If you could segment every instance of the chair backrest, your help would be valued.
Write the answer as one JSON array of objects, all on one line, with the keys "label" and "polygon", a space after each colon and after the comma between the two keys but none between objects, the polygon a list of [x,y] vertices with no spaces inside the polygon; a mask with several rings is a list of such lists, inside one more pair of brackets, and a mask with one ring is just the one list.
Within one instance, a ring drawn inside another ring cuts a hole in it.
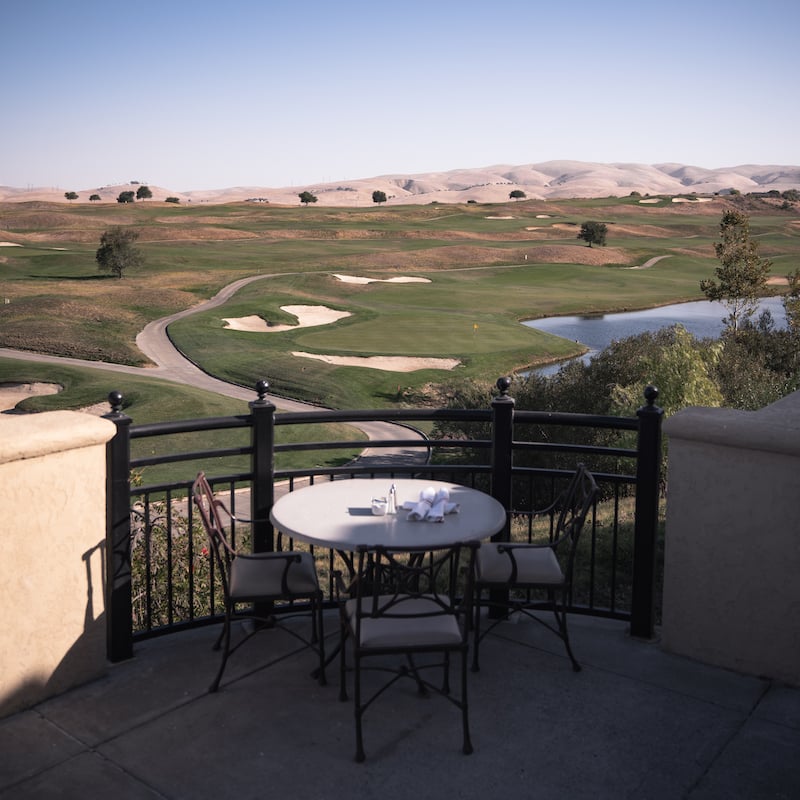
[{"label": "chair backrest", "polygon": [[229,571],[232,560],[236,557],[236,552],[228,539],[220,511],[228,512],[223,503],[215,497],[205,474],[201,470],[193,483],[192,492],[193,500],[207,534],[209,543],[221,572],[226,591]]},{"label": "chair backrest", "polygon": [[554,505],[558,510],[558,516],[552,539],[552,546],[557,548],[562,541],[569,540],[570,544],[569,560],[571,564],[588,513],[597,497],[599,490],[593,475],[583,464],[579,464],[569,483],[568,487]]},{"label": "chair backrest", "polygon": [[450,616],[457,617],[464,614],[469,618],[473,595],[473,579],[475,554],[479,546],[479,542],[469,542],[433,550],[429,548],[399,549],[381,546],[359,548],[357,552],[356,607],[357,631],[361,618],[407,620]]}]

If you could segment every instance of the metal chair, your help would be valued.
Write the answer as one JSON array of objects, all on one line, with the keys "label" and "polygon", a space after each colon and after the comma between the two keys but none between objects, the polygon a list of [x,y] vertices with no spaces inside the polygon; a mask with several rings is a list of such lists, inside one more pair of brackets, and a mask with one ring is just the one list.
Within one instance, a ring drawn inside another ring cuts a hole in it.
[{"label": "metal chair", "polygon": [[[214,555],[223,589],[225,610],[223,629],[213,648],[222,650],[222,660],[217,674],[209,689],[210,693],[217,691],[229,657],[256,633],[266,627],[280,627],[317,652],[319,659],[318,671],[314,672],[321,686],[326,684],[322,605],[323,594],[320,588],[313,558],[309,552],[238,553],[229,540],[222,517],[223,513],[231,521],[248,523],[253,521],[234,516],[220,499],[216,498],[204,473],[200,472],[193,484],[192,495],[208,537],[210,548]],[[308,600],[312,622],[311,638],[307,638],[291,627],[282,625],[281,621],[308,611],[263,617],[253,612],[253,604]],[[254,623],[253,629],[234,645],[231,645],[231,625],[237,619],[251,619]],[[246,611],[237,610],[237,605],[249,605]]]},{"label": "metal chair", "polygon": [[[467,684],[468,632],[473,592],[472,583],[477,542],[432,550],[427,549],[401,550],[386,547],[360,548],[357,552],[355,577],[345,593],[340,583],[341,603],[340,701],[347,701],[346,676],[346,645],[349,638],[353,651],[354,699],[357,763],[365,760],[361,719],[367,708],[392,685],[403,678],[412,678],[422,696],[431,691],[444,697],[462,711],[462,750],[466,755],[473,751],[469,730]],[[391,676],[364,699],[362,678],[365,671],[387,673]],[[460,693],[451,696],[449,672],[451,653],[460,656]],[[431,670],[441,670],[441,684],[434,684],[427,676]],[[392,655],[404,656],[403,664],[392,666],[389,662]]]},{"label": "metal chair", "polygon": [[[592,474],[580,463],[565,490],[549,507],[530,513],[534,517],[549,517],[547,541],[541,543],[525,542],[494,542],[482,545],[476,557],[475,597],[472,671],[479,671],[479,644],[488,632],[514,612],[522,613],[538,622],[561,638],[575,671],[582,669],[574,656],[569,639],[566,609],[571,590],[576,549],[588,513],[598,495],[598,487]],[[502,611],[481,631],[481,608]],[[555,617],[554,625],[541,618],[536,612],[541,610],[552,611]]]}]

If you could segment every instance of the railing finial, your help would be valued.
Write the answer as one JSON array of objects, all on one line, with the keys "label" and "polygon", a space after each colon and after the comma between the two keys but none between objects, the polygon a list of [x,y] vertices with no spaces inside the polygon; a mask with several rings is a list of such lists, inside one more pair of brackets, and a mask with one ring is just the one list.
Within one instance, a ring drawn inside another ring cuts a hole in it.
[{"label": "railing finial", "polygon": [[123,402],[124,398],[122,392],[115,390],[109,393],[107,398],[111,408],[111,413],[118,414],[122,412]]},{"label": "railing finial", "polygon": [[648,406],[653,407],[657,398],[659,394],[659,390],[654,385],[649,385],[645,388],[643,393]]},{"label": "railing finial", "polygon": [[263,403],[266,401],[266,396],[269,388],[269,384],[267,380],[262,379],[256,382],[255,389],[258,395],[258,401],[256,402]]},{"label": "railing finial", "polygon": [[497,379],[496,386],[500,393],[501,397],[506,397],[511,386],[512,382],[511,378],[507,376],[504,376]]}]

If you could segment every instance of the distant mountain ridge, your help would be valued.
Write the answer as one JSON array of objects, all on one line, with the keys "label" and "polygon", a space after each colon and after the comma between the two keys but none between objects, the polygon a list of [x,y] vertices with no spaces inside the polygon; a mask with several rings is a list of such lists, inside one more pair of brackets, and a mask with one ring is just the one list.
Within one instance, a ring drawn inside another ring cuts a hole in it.
[{"label": "distant mountain ridge", "polygon": [[[652,164],[583,162],[568,160],[555,160],[535,164],[495,166],[406,175],[392,174],[360,179],[285,187],[243,186],[203,190],[181,191],[148,184],[154,202],[175,196],[182,202],[216,203],[246,201],[297,205],[299,192],[308,191],[317,196],[319,205],[338,206],[371,206],[373,191],[385,191],[387,204],[460,203],[471,201],[485,203],[507,201],[512,190],[522,190],[529,199],[560,199],[626,196],[636,191],[643,195],[715,194],[733,189],[745,193],[800,189],[800,166],[764,165],[744,165],[711,169],[675,163]],[[79,197],[75,202],[88,202],[91,194],[98,194],[104,202],[115,202],[119,192],[137,188],[137,183],[83,189],[50,187],[30,189],[0,187],[0,201],[18,202],[36,200],[66,202],[64,191],[75,191]]]}]

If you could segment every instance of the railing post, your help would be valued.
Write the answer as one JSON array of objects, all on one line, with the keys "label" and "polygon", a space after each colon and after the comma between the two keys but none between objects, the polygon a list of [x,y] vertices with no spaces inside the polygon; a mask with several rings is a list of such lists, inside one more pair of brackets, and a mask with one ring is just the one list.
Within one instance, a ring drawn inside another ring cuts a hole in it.
[{"label": "railing post", "polygon": [[639,426],[633,566],[630,634],[634,636],[648,639],[654,636],[658,520],[661,456],[661,429],[664,410],[654,404],[659,394],[656,387],[648,386],[643,393],[648,404],[638,409]]},{"label": "railing post", "polygon": [[[491,494],[509,512],[511,508],[512,496],[512,473],[513,459],[512,454],[513,432],[514,400],[507,395],[512,381],[507,377],[501,377],[495,382],[500,394],[492,400],[492,409]],[[490,595],[489,618],[498,618],[506,615],[506,610],[502,607],[508,603],[508,591],[503,589],[492,589]],[[492,537],[492,541],[510,541],[510,517],[507,513],[505,527]]]},{"label": "railing post", "polygon": [[267,380],[259,380],[255,387],[258,394],[258,399],[249,403],[253,419],[252,434],[252,455],[251,516],[253,520],[253,552],[271,552],[274,548],[273,533],[269,518],[274,500],[274,416],[276,408],[266,397],[269,386]]},{"label": "railing post", "polygon": [[[512,468],[513,462],[512,453],[514,400],[507,395],[512,381],[507,377],[501,377],[495,382],[500,394],[493,399],[491,467],[491,493],[507,510],[511,510],[512,490]],[[492,538],[497,541],[509,541],[509,524],[507,520],[505,529]]]},{"label": "railing post", "polygon": [[116,434],[106,445],[107,521],[106,530],[106,591],[107,657],[112,662],[118,662],[133,657],[131,570],[130,463],[130,425],[132,420],[122,412],[123,395],[118,391],[112,391],[108,396],[111,412],[102,416],[116,424]]}]

